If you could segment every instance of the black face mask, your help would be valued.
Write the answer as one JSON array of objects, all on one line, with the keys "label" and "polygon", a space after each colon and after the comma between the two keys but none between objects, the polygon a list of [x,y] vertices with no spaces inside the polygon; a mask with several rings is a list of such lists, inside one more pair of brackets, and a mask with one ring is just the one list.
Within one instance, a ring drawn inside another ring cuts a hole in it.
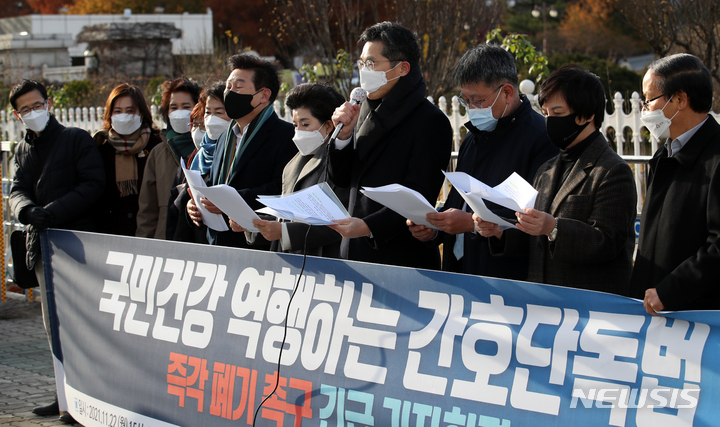
[{"label": "black face mask", "polygon": [[572,114],[560,117],[556,116],[549,116],[545,118],[547,135],[551,143],[564,151],[586,127],[590,123],[589,121],[582,125],[578,125],[575,120],[578,114],[572,113]]},{"label": "black face mask", "polygon": [[226,114],[232,119],[237,120],[251,113],[257,106],[254,107],[251,105],[254,95],[260,92],[259,90],[253,94],[239,94],[233,91],[227,91],[224,95],[224,101]]}]

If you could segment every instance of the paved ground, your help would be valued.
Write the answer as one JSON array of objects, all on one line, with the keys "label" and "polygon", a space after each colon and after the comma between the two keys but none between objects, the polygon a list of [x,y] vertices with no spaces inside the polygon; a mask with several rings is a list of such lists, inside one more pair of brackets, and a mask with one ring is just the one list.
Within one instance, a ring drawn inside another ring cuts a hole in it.
[{"label": "paved ground", "polygon": [[34,407],[52,402],[55,396],[55,383],[51,355],[42,321],[40,302],[28,302],[9,294],[6,303],[0,303],[0,427],[12,426],[21,427],[48,426],[67,426],[58,421],[58,417],[38,417],[31,412]]}]

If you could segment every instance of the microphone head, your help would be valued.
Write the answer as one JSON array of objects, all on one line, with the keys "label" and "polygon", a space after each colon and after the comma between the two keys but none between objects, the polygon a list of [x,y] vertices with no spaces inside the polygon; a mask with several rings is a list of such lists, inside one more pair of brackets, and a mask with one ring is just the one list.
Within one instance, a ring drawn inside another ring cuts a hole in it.
[{"label": "microphone head", "polygon": [[357,88],[353,89],[350,95],[350,101],[355,103],[356,104],[360,104],[366,100],[367,98],[367,93],[364,89],[360,87],[355,87]]}]

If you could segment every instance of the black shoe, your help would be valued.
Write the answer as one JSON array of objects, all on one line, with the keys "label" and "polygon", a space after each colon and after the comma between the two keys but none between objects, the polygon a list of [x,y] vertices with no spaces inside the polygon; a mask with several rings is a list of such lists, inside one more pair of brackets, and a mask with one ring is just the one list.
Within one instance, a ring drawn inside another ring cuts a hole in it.
[{"label": "black shoe", "polygon": [[74,425],[77,423],[75,419],[68,413],[65,413],[59,417],[59,421],[60,421],[66,424]]},{"label": "black shoe", "polygon": [[48,405],[34,408],[32,412],[37,415],[42,416],[55,416],[59,415],[59,407],[57,397],[54,402]]}]

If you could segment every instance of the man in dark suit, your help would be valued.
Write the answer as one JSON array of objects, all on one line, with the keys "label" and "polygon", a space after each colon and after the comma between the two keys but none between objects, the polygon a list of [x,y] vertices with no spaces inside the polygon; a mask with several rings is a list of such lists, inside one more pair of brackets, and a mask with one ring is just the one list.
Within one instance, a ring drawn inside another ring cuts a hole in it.
[{"label": "man in dark suit", "polygon": [[[218,141],[210,173],[209,185],[227,184],[235,188],[252,209],[263,207],[257,200],[258,195],[277,195],[281,193],[282,170],[298,150],[292,140],[294,133],[293,126],[278,117],[272,105],[278,94],[280,83],[277,71],[271,63],[249,54],[238,54],[227,59],[232,71],[226,82],[225,111],[233,121],[223,140]],[[217,245],[248,248],[244,233],[220,232],[208,228],[208,243]],[[202,222],[199,210],[191,198],[187,205],[188,216],[197,226]],[[203,205],[210,213],[222,213],[211,201],[202,198]]]},{"label": "man in dark suit", "polygon": [[[529,99],[518,92],[518,75],[513,55],[500,46],[482,43],[466,52],[457,65],[454,74],[455,81],[461,88],[460,102],[465,108],[470,120],[465,126],[468,132],[459,149],[456,171],[466,173],[491,186],[498,185],[515,172],[530,182],[542,164],[557,154],[558,150],[548,141],[542,116],[532,109]],[[486,238],[475,233],[471,212],[457,190],[453,187],[441,212],[428,214],[426,219],[441,232],[409,222],[410,230],[417,239],[435,245],[443,244],[443,270],[455,272],[521,280],[527,277],[527,256],[499,258],[491,256]],[[513,216],[512,210],[490,203],[488,207],[501,217]]]},{"label": "man in dark suit", "polygon": [[597,76],[575,65],[567,65],[550,75],[542,84],[539,95],[539,103],[546,118],[547,133],[550,141],[560,149],[560,154],[540,167],[532,185],[539,191],[534,207],[516,213],[519,230],[499,231],[497,225],[483,221],[474,214],[477,229],[483,236],[492,237],[489,241],[492,252],[499,255],[528,253],[530,257],[528,279],[530,281],[627,295],[634,245],[634,222],[636,215],[636,192],[631,169],[610,146],[600,131],[604,117],[605,100],[603,87]]},{"label": "man in dark suit", "polygon": [[359,63],[361,86],[368,92],[367,101],[360,106],[344,103],[333,115],[334,124],[344,123],[344,127],[330,153],[330,168],[332,181],[338,186],[350,188],[348,211],[353,218],[338,221],[338,226],[331,226],[344,237],[341,246],[341,257],[347,259],[420,268],[439,268],[439,254],[437,249],[426,245],[412,237],[402,216],[364,196],[359,190],[363,187],[375,187],[397,183],[418,191],[431,203],[435,203],[443,181],[442,170],[447,167],[451,155],[452,128],[446,115],[425,99],[426,86],[418,64],[421,52],[416,36],[409,30],[396,23],[384,22],[368,27],[359,39],[364,44]]},{"label": "man in dark suit", "polygon": [[[14,158],[15,172],[8,202],[12,212],[20,222],[26,225],[26,269],[34,269],[40,288],[43,323],[52,349],[51,329],[45,278],[46,274],[41,254],[40,235],[41,230],[52,228],[86,231],[96,231],[92,208],[102,195],[105,188],[105,173],[101,156],[90,134],[82,129],[62,126],[50,112],[52,103],[44,86],[34,80],[24,80],[10,91],[9,100],[16,116],[26,126],[26,136],[17,147]],[[61,409],[65,412],[67,405],[64,398],[60,402],[56,399],[53,403],[33,409],[33,413],[42,416],[58,415]],[[74,424],[75,420],[67,412],[60,417],[61,422]],[[59,388],[62,397],[64,388]]]},{"label": "man in dark suit", "polygon": [[655,138],[666,141],[654,155],[650,163],[647,192],[643,207],[638,251],[631,281],[633,296],[644,299],[644,307],[651,314],[664,310],[685,310],[720,309],[720,126],[709,112],[712,106],[713,85],[709,71],[699,59],[689,54],[676,54],[658,60],[651,64],[643,80],[643,92],[646,100],[643,104],[643,122]]}]

